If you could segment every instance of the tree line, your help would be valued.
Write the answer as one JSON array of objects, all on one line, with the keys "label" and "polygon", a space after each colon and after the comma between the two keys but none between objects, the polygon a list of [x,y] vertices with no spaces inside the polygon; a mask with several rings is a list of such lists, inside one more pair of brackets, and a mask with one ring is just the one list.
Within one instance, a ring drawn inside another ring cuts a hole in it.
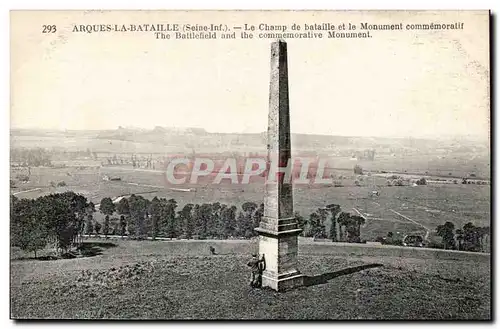
[{"label": "tree line", "polygon": [[[103,198],[100,203],[99,210],[105,217],[102,223],[95,219],[96,206],[81,195],[71,192],[66,192],[39,197],[35,199],[20,199],[11,195],[11,244],[33,254],[49,245],[53,245],[58,254],[66,253],[73,247],[81,247],[84,235],[117,235],[133,239],[159,238],[208,239],[251,238],[258,235],[254,229],[259,226],[264,210],[264,203],[244,202],[239,209],[233,205],[222,204],[218,202],[198,204],[189,203],[180,208],[176,200],[156,197],[150,200],[138,195],[132,195],[127,198],[123,197],[115,204],[110,197]],[[366,223],[363,217],[344,212],[338,204],[330,204],[311,213],[308,218],[304,218],[297,212],[295,213],[302,236],[355,243],[361,242],[361,226]],[[442,237],[444,248],[473,251],[484,251],[485,237],[489,232],[489,227],[477,227],[468,222],[462,229],[455,230],[453,223],[448,222],[437,227],[437,234]],[[326,221],[330,221],[330,227],[327,232]]]},{"label": "tree line", "polygon": [[24,149],[26,148],[17,149],[19,148],[11,149],[11,156],[10,154],[11,161],[17,162],[22,166],[29,166],[33,167],[44,166],[51,166],[51,156],[50,152],[44,149],[40,148]]},{"label": "tree line", "polygon": [[455,229],[455,225],[451,222],[448,221],[443,224],[438,226],[436,229],[436,234],[442,238],[442,248],[447,249],[467,251],[487,251],[489,242],[490,241],[486,239],[491,236],[490,227],[482,227],[473,225],[471,222],[467,223],[461,228]]},{"label": "tree line", "polygon": [[[302,235],[306,237],[313,237],[319,239],[330,239],[334,242],[341,241],[355,243],[361,242],[361,226],[365,224],[365,220],[362,216],[355,215],[342,211],[340,205],[334,204],[330,204],[322,208],[319,208],[309,216],[309,220],[305,220],[296,212],[296,216],[299,222],[299,226],[303,229]],[[325,224],[328,219],[330,222],[330,228],[328,232],[326,230],[326,226]]]},{"label": "tree line", "polygon": [[[138,195],[132,195],[127,198],[123,197],[115,204],[109,196],[102,199],[98,210],[105,216],[102,223],[95,219],[96,206],[81,195],[71,192],[66,192],[39,197],[35,199],[20,199],[11,195],[11,244],[26,251],[35,253],[51,244],[59,255],[68,252],[69,248],[81,246],[84,235],[117,235],[134,239],[159,238],[209,239],[250,238],[258,235],[254,229],[259,226],[264,210],[264,203],[244,202],[239,210],[235,205],[222,204],[218,202],[198,204],[189,203],[180,208],[176,200],[156,197],[150,200]],[[299,227],[303,229],[302,237],[329,238],[335,241],[360,242],[360,226],[364,223],[364,219],[341,211],[339,205],[331,204],[314,212],[306,219],[296,212]],[[332,223],[330,231],[326,232],[325,223],[328,218]]]}]

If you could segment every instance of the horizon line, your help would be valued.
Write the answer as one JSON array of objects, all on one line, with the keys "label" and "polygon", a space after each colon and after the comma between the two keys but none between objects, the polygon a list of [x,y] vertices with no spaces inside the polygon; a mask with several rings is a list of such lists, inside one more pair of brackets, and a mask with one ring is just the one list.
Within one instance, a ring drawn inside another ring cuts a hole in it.
[{"label": "horizon line", "polygon": [[[239,134],[243,135],[260,134],[265,134],[267,131],[253,132],[226,132],[210,131],[205,128],[197,127],[183,127],[161,126],[148,127],[126,126],[119,126],[115,128],[93,129],[68,129],[52,128],[30,127],[10,127],[9,131],[16,130],[31,130],[61,132],[92,132],[113,131],[117,131],[121,128],[131,130],[147,130],[152,131],[157,128],[170,129],[188,130],[190,129],[203,130],[207,133],[212,134]],[[448,139],[453,138],[470,138],[479,139],[483,141],[490,141],[490,136],[484,139],[484,136],[477,134],[452,134],[430,135],[411,136],[391,135],[349,135],[337,134],[319,133],[291,132],[291,134],[324,136],[354,138],[378,138],[401,139],[406,139],[410,138],[419,139],[435,139],[444,138]]]}]

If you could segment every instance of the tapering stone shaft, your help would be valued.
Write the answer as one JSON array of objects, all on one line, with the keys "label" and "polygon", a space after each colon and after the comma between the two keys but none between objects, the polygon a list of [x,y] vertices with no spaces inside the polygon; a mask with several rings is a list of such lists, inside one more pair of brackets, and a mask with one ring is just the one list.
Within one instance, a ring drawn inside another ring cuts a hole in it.
[{"label": "tapering stone shaft", "polygon": [[269,103],[268,132],[268,181],[266,185],[264,205],[264,213],[259,226],[256,230],[259,234],[259,253],[265,255],[266,267],[262,277],[262,285],[280,291],[303,285],[303,277],[297,269],[298,237],[301,231],[298,227],[293,208],[293,186],[289,177],[291,166],[291,149],[289,103],[287,55],[287,45],[283,40],[271,44],[271,73]]},{"label": "tapering stone shaft", "polygon": [[[287,165],[291,165],[291,148],[290,127],[289,104],[288,78],[287,55],[287,43],[280,41],[273,43],[271,47],[271,73],[269,99],[268,132],[268,166],[270,175],[268,178],[269,182],[266,185],[265,205],[264,216],[272,218],[284,218],[293,217],[293,197],[291,181],[285,179],[285,172]],[[279,167],[282,171],[277,175],[274,174],[280,172]]]}]

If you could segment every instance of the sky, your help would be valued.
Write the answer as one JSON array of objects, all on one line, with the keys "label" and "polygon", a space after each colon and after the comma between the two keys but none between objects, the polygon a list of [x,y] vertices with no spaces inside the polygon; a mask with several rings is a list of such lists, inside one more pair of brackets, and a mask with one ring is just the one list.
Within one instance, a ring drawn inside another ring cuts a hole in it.
[{"label": "sky", "polygon": [[[241,25],[246,24],[338,23],[344,22],[381,24],[398,23],[464,23],[464,30],[448,31],[373,31],[371,39],[288,39],[288,60],[291,126],[292,132],[301,133],[358,136],[409,136],[413,137],[471,135],[489,139],[489,25],[487,12],[407,13],[383,12],[226,12],[70,12],[14,13],[11,18],[11,128],[74,129],[115,129],[119,126],[150,128],[157,126],[172,127],[199,127],[211,132],[264,132],[267,128],[271,39],[235,40],[157,40],[152,33],[71,33],[74,24],[184,23]],[[40,33],[40,27],[49,21],[58,26],[58,32],[50,35]]]}]

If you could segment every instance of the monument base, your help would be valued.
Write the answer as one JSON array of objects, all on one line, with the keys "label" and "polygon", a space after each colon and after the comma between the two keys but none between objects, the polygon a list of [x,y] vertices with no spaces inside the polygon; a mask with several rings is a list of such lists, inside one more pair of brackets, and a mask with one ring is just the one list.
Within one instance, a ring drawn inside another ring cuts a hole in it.
[{"label": "monument base", "polygon": [[[286,231],[272,231],[265,228],[259,227],[255,229],[259,234],[259,254],[265,256],[265,269],[262,275],[262,286],[271,288],[276,291],[283,291],[295,288],[303,285],[303,276],[297,268],[298,244],[298,235],[302,230],[294,228]],[[266,217],[260,224],[262,225],[266,223]],[[282,220],[276,220],[280,224]],[[274,225],[277,227],[281,227],[281,225]],[[289,219],[284,220],[289,221]]]},{"label": "monument base", "polygon": [[304,276],[299,271],[295,271],[285,274],[276,275],[272,273],[264,271],[262,278],[262,287],[268,287],[276,291],[281,292],[299,287],[304,285]]}]

